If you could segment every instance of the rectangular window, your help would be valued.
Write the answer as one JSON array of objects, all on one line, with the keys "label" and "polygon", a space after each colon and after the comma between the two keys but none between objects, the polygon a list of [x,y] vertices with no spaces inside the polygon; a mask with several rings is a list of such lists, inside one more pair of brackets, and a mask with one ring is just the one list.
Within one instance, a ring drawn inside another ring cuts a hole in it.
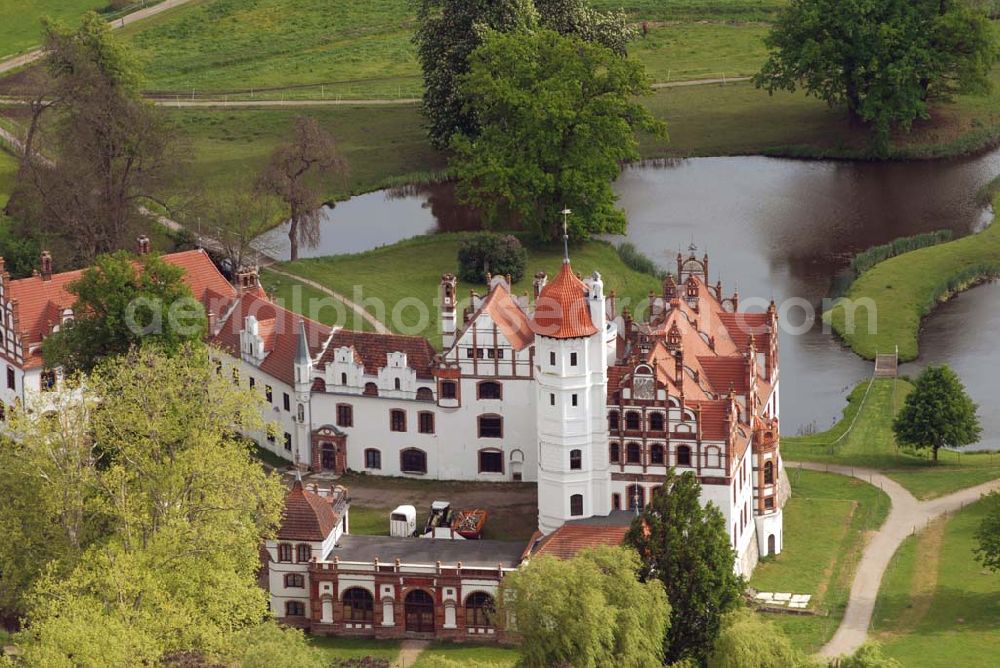
[{"label": "rectangular window", "polygon": [[494,415],[485,415],[479,417],[479,438],[502,438],[502,417]]},{"label": "rectangular window", "polygon": [[285,450],[290,451],[292,450],[292,437],[290,433],[286,432],[284,434],[284,446]]},{"label": "rectangular window", "polygon": [[41,373],[40,383],[42,391],[49,391],[54,389],[56,385],[56,372],[53,370],[46,370]]},{"label": "rectangular window", "polygon": [[310,545],[306,544],[299,544],[296,549],[297,557],[297,562],[302,563],[307,562],[311,559],[312,553],[312,549]]},{"label": "rectangular window", "polygon": [[496,357],[496,349],[490,348],[492,349],[487,349],[487,355],[489,359],[495,359]]},{"label": "rectangular window", "polygon": [[273,404],[273,393],[271,385],[265,385],[265,398],[269,404]]},{"label": "rectangular window", "polygon": [[491,381],[484,381],[479,383],[477,387],[478,391],[478,399],[493,399],[497,400],[502,398],[502,386],[500,383]]},{"label": "rectangular window", "polygon": [[571,352],[570,357],[570,365],[573,366],[577,366],[578,360],[578,354],[575,352]]},{"label": "rectangular window", "polygon": [[609,462],[616,463],[620,461],[620,443],[609,443]]},{"label": "rectangular window", "polygon": [[577,405],[578,407],[578,395],[574,393],[571,398],[572,406],[576,407]]},{"label": "rectangular window", "polygon": [[457,395],[457,385],[455,381],[444,381],[441,385],[441,397],[444,399],[455,399]]},{"label": "rectangular window", "polygon": [[291,573],[285,575],[285,588],[304,588],[304,575],[302,574]]},{"label": "rectangular window", "polygon": [[554,393],[550,393],[550,406],[555,406],[555,397]]},{"label": "rectangular window", "polygon": [[616,511],[621,510],[621,495],[615,492],[612,496],[612,510]]},{"label": "rectangular window", "polygon": [[480,451],[479,456],[479,473],[503,473],[503,453],[499,451]]},{"label": "rectangular window", "polygon": [[374,469],[378,470],[381,469],[381,454],[379,450],[375,449],[365,449],[365,467],[368,469]]},{"label": "rectangular window", "polygon": [[406,432],[406,414],[404,410],[395,409],[390,411],[390,430],[394,432]]},{"label": "rectangular window", "polygon": [[433,413],[429,412],[421,412],[418,416],[418,425],[419,433],[426,434],[435,434],[435,417]]},{"label": "rectangular window", "polygon": [[348,404],[338,404],[336,408],[336,414],[337,426],[344,427],[353,427],[353,407]]},{"label": "rectangular window", "polygon": [[288,394],[287,393],[283,393],[283,407],[285,411],[290,411],[290,398]]},{"label": "rectangular window", "polygon": [[466,352],[467,352],[467,358],[471,359],[475,357],[475,352],[474,348],[468,348]]},{"label": "rectangular window", "polygon": [[583,494],[575,494],[570,496],[570,512],[571,516],[583,516]]},{"label": "rectangular window", "polygon": [[556,353],[554,352],[550,352],[549,361],[550,359],[550,366],[555,366],[556,364]]},{"label": "rectangular window", "polygon": [[766,497],[764,500],[764,505],[766,509],[773,509],[774,507],[774,498],[772,497]]},{"label": "rectangular window", "polygon": [[287,543],[282,543],[278,545],[278,562],[291,562],[293,550],[292,549],[292,545]]},{"label": "rectangular window", "polygon": [[251,390],[255,388],[255,378],[251,376],[250,378],[249,376],[249,386]]},{"label": "rectangular window", "polygon": [[16,389],[15,384],[16,386],[15,379],[15,373],[13,369],[8,366],[7,369],[7,385],[8,389],[12,389],[12,390]]}]

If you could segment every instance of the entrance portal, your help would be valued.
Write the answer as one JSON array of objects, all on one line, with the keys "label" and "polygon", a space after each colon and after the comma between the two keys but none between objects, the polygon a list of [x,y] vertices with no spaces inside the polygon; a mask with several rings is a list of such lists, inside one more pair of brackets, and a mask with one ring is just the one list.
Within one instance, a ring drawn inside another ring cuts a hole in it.
[{"label": "entrance portal", "polygon": [[405,628],[407,632],[424,633],[434,633],[434,604],[432,596],[423,590],[413,590],[406,596],[404,604],[405,610]]}]

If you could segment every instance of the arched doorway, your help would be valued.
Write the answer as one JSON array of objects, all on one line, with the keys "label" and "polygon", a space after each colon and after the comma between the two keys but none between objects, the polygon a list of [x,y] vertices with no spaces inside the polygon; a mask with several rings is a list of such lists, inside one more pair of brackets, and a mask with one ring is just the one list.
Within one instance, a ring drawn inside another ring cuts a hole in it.
[{"label": "arched doorway", "polygon": [[405,628],[407,632],[424,633],[434,633],[434,601],[430,594],[422,590],[412,590],[406,597],[404,602],[405,618]]},{"label": "arched doorway", "polygon": [[321,443],[321,466],[324,471],[335,470],[336,466],[336,448],[333,443],[326,442]]},{"label": "arched doorway", "polygon": [[776,543],[774,534],[769,534],[767,540],[767,552],[769,556],[775,554],[775,543]]}]

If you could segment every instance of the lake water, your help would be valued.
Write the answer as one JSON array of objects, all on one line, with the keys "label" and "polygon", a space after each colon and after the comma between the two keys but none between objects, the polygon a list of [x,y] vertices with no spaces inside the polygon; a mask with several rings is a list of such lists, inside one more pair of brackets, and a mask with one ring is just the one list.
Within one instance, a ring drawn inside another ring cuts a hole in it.
[{"label": "lake water", "polygon": [[[764,304],[773,298],[783,307],[783,322],[805,331],[799,334],[781,333],[782,422],[786,435],[814,427],[823,430],[839,418],[849,388],[871,374],[871,365],[846,350],[817,323],[810,328],[791,298],[819,309],[835,278],[853,253],[898,237],[946,228],[961,236],[983,228],[992,216],[976,203],[975,192],[1000,172],[1000,149],[976,157],[944,161],[881,163],[789,160],[754,156],[689,159],[628,167],[614,185],[630,223],[626,237],[668,270],[676,266],[676,253],[692,246],[709,254],[711,281],[721,277],[727,292],[737,288],[744,303],[750,298]],[[450,184],[372,192],[325,209],[319,246],[300,250],[302,257],[358,252],[428,232],[475,229],[477,221],[469,211],[455,204]],[[984,444],[1000,450],[1000,321],[1000,289],[984,285],[946,304],[927,323],[921,338],[921,363],[949,362],[962,375],[984,418]],[[287,230],[282,227],[271,232],[265,246],[278,257],[288,257]]]}]

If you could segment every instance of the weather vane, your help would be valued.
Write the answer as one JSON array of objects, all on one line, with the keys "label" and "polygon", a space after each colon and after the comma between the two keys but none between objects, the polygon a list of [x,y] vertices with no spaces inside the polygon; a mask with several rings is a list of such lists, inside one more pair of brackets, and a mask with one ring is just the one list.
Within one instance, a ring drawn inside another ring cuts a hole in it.
[{"label": "weather vane", "polygon": [[569,208],[565,208],[560,212],[563,216],[563,230],[564,252],[564,262],[569,262],[568,243],[568,217],[572,212]]}]

